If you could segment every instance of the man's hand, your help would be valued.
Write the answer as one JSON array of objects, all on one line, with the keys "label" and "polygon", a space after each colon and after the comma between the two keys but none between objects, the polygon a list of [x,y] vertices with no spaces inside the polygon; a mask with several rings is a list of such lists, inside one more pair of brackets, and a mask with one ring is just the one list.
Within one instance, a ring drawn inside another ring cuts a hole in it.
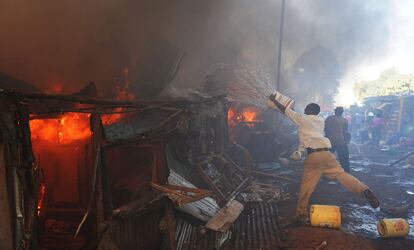
[{"label": "man's hand", "polygon": [[277,94],[273,93],[269,96],[269,98],[276,106],[284,115],[286,108],[286,107],[278,101],[276,99],[276,95]]}]

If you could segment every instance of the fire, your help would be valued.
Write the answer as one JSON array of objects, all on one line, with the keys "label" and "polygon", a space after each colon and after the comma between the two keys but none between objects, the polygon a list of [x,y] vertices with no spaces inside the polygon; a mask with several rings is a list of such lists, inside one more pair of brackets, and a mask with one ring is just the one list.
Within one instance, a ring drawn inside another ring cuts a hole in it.
[{"label": "fire", "polygon": [[254,123],[257,122],[258,112],[256,108],[250,107],[245,107],[240,109],[235,109],[231,107],[228,111],[228,122],[230,126],[233,126],[239,123],[246,123],[249,127],[250,125],[254,126]]},{"label": "fire", "polygon": [[[128,68],[124,68],[123,72],[123,76],[125,81],[123,85],[125,86],[116,85],[115,90],[117,93],[117,97],[116,95],[115,100],[134,100],[135,98],[136,97],[132,94],[128,92],[129,82],[129,73]],[[103,125],[110,125],[117,122],[122,119],[126,115],[122,113],[124,109],[122,108],[117,108],[113,111],[118,113],[107,115],[103,115],[101,116]]]},{"label": "fire", "polygon": [[75,142],[83,141],[87,139],[91,136],[90,126],[90,122],[89,120],[90,114],[76,113],[65,113],[57,118],[49,119],[38,119],[30,120],[30,125],[32,140],[35,141],[47,141],[53,143],[65,144],[69,144]]},{"label": "fire", "polygon": [[47,93],[53,93],[57,94],[62,93],[63,89],[63,84],[62,82],[58,82],[56,83],[55,83],[46,88],[45,91]]},{"label": "fire", "polygon": [[[102,120],[102,124],[105,125],[109,125],[113,124],[122,119],[123,115],[124,114],[119,113],[115,113],[117,114],[103,115],[101,116]],[[118,112],[122,112],[123,110],[123,108],[117,108],[113,111]]]},{"label": "fire", "polygon": [[253,122],[257,121],[257,112],[251,109],[246,109],[248,110],[243,110],[242,117],[243,115],[243,121],[246,122]]},{"label": "fire", "polygon": [[43,206],[43,202],[45,195],[46,191],[46,187],[44,183],[41,183],[39,189],[39,194],[37,204],[37,213],[39,217],[41,210]]},{"label": "fire", "polygon": [[[122,113],[124,109],[122,108],[115,108],[114,110],[115,114],[103,115],[101,116],[103,125],[110,125],[119,121],[120,120],[124,117],[125,117],[125,114]],[[131,100],[135,99],[135,96],[129,93],[128,93],[126,89],[120,89],[120,91],[118,95],[115,99],[118,100]]]},{"label": "fire", "polygon": [[227,118],[228,116],[228,122],[229,126],[234,126],[236,125],[235,118],[236,115],[234,110],[233,108],[229,108]]}]

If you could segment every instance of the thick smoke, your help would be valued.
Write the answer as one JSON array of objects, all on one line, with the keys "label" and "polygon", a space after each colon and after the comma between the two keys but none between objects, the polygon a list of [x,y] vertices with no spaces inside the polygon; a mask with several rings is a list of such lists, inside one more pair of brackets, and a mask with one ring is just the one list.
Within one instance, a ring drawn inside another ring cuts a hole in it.
[{"label": "thick smoke", "polygon": [[[50,0],[38,1],[10,1],[2,0],[0,23],[1,40],[0,45],[0,71],[29,82],[41,88],[60,82],[64,84],[64,90],[70,91],[81,87],[91,80],[96,81],[100,90],[108,90],[114,82],[114,78],[121,76],[123,68],[128,67],[132,73],[141,58],[139,54],[148,33],[155,34],[168,40],[185,51],[186,55],[177,76],[172,84],[175,88],[184,87],[199,87],[205,80],[207,73],[218,64],[242,64],[243,68],[251,67],[252,72],[268,72],[261,79],[269,79],[269,82],[259,84],[274,85],[278,40],[281,0],[211,0],[207,1],[197,0],[128,0],[54,1]],[[300,83],[291,77],[297,60],[314,48],[322,47],[335,57],[340,72],[344,71],[358,59],[380,55],[387,41],[387,24],[390,1],[326,0],[287,0],[282,70],[284,74],[281,90],[289,91],[293,86],[307,83]],[[309,58],[317,65],[319,58]],[[253,82],[246,84],[258,84]],[[338,73],[337,78],[342,76]]]}]

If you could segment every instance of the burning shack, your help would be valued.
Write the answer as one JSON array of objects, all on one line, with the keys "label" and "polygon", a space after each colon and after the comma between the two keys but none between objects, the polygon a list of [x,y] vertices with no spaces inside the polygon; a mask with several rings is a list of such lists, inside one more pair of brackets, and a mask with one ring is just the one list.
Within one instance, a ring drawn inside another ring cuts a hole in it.
[{"label": "burning shack", "polygon": [[[67,95],[29,93],[1,90],[1,137],[2,219],[0,224],[3,240],[9,244],[5,249],[152,249],[209,249],[227,245],[241,249],[251,249],[257,247],[272,249],[282,244],[283,234],[279,224],[276,203],[255,202],[247,207],[241,203],[240,194],[253,182],[252,169],[254,165],[250,154],[243,146],[230,142],[228,128],[229,103],[224,96],[205,98],[144,101],[128,101],[101,99],[89,95],[94,88],[92,83],[81,94]],[[252,237],[245,238],[246,233]]]}]

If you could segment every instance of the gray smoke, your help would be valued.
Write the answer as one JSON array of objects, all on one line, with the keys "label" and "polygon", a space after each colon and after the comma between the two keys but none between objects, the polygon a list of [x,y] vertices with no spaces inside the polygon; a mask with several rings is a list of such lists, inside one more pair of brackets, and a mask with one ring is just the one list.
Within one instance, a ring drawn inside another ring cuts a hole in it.
[{"label": "gray smoke", "polygon": [[[13,1],[1,0],[0,29],[1,38],[0,47],[0,71],[32,83],[41,88],[57,82],[64,82],[67,92],[81,87],[91,80],[96,80],[99,89],[110,89],[114,79],[122,75],[122,68],[127,67],[133,72],[140,58],[139,54],[148,33],[152,33],[164,38],[187,52],[181,68],[172,85],[175,89],[182,87],[198,87],[203,83],[208,72],[218,64],[233,64],[250,65],[252,72],[266,72],[262,79],[270,77],[268,85],[273,85],[276,65],[281,0],[208,0],[100,0],[82,1],[78,0],[64,1],[47,0],[39,1]],[[290,85],[306,84],[295,82],[288,73],[302,55],[316,47],[323,47],[330,51],[338,63],[341,73],[360,58],[380,56],[388,38],[387,27],[389,0],[376,1],[340,0],[287,0],[286,8],[285,31],[282,69],[284,73],[282,88],[290,89]],[[320,58],[313,58],[315,65]],[[248,84],[261,84],[253,82]]]}]

